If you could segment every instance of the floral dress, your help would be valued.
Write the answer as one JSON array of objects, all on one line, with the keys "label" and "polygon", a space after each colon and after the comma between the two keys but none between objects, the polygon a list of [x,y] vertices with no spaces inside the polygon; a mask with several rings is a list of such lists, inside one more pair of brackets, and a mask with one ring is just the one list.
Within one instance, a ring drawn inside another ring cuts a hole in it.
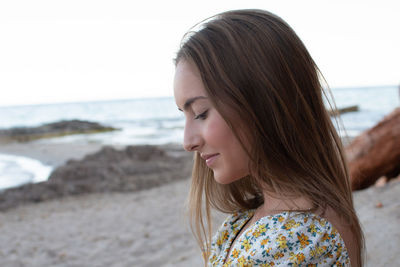
[{"label": "floral dress", "polygon": [[234,239],[241,229],[253,215],[254,210],[233,214],[227,218],[213,238],[211,246],[211,251],[208,264],[210,266],[226,267],[231,266],[259,266],[263,267],[276,266],[350,266],[350,260],[343,240],[336,229],[332,224],[325,219],[310,212],[284,212],[277,214],[267,216],[260,219],[254,224],[247,228],[235,242],[228,259],[227,255]]}]

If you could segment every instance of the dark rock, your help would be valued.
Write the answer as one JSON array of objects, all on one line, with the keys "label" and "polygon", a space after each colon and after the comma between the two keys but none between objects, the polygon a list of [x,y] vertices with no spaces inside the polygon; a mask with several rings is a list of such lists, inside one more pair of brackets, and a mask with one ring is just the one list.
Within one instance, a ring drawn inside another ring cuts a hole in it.
[{"label": "dark rock", "polygon": [[117,150],[111,147],[104,147],[98,152],[87,156],[80,160],[70,160],[64,165],[59,167],[52,172],[48,181],[35,184],[29,184],[16,188],[9,189],[0,193],[0,210],[4,210],[18,205],[22,203],[35,202],[40,202],[65,196],[104,192],[129,192],[147,189],[158,186],[177,180],[184,179],[190,177],[192,165],[192,153],[185,153],[181,150],[170,151],[167,147],[145,145],[147,146],[129,146],[122,150]]},{"label": "dark rock", "polygon": [[381,176],[386,176],[389,180],[399,175],[400,171],[400,108],[396,108],[392,113],[387,116],[375,126],[363,133],[352,141],[345,149],[348,161],[352,187],[353,190],[362,189],[374,184]]},{"label": "dark rock", "polygon": [[86,121],[76,120],[67,120],[58,122],[45,124],[41,126],[35,127],[19,127],[8,129],[0,130],[0,139],[4,141],[12,141],[25,142],[42,138],[56,137],[75,134],[92,133],[111,131],[117,130],[116,128],[100,125],[99,123]]}]

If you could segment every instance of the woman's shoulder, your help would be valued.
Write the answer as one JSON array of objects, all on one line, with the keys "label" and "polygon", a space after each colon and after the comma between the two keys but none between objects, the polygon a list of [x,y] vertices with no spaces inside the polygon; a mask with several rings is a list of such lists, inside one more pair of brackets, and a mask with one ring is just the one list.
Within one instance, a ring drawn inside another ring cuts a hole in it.
[{"label": "woman's shoulder", "polygon": [[349,265],[349,257],[342,238],[337,230],[330,222],[316,214],[309,212],[283,212],[278,214],[267,216],[262,218],[246,231],[239,242],[241,244],[235,248],[240,250],[244,258],[252,259],[256,263],[269,263],[289,265],[297,265],[302,263],[332,265]]},{"label": "woman's shoulder", "polygon": [[[252,265],[262,264],[289,265],[295,265],[303,263],[314,264],[338,265],[349,266],[350,261],[348,255],[344,242],[336,228],[327,220],[316,214],[309,212],[284,212],[267,216],[260,219],[254,224],[249,227],[238,239],[235,243],[227,263],[232,264],[238,263],[242,261]],[[241,218],[245,218],[247,214],[235,214],[228,217],[221,228],[225,227],[229,237],[229,228],[230,222],[241,224]]]},{"label": "woman's shoulder", "polygon": [[222,233],[228,232],[230,234],[238,232],[247,221],[253,216],[254,212],[254,210],[248,210],[246,211],[241,211],[233,213],[229,215],[228,215],[219,228],[216,233],[216,237],[217,236]]},{"label": "woman's shoulder", "polygon": [[254,210],[249,210],[247,211],[242,211],[231,214],[225,219],[213,237],[211,245],[211,253],[214,259],[218,257],[220,261],[229,250],[230,244],[236,236],[240,230],[254,214]]},{"label": "woman's shoulder", "polygon": [[236,235],[248,220],[253,216],[254,212],[254,210],[249,210],[247,211],[242,211],[231,214],[225,219],[219,228],[214,236],[214,240],[216,244],[220,247],[223,242],[222,241],[227,241],[229,236]]}]

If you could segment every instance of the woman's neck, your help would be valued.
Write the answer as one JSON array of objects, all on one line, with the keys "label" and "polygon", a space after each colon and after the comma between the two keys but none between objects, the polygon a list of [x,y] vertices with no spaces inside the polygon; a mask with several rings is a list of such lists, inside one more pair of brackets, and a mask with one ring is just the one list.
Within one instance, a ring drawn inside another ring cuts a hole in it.
[{"label": "woman's neck", "polygon": [[270,215],[278,213],[284,211],[306,211],[311,210],[316,207],[314,207],[312,201],[305,197],[286,197],[278,196],[269,192],[263,193],[264,203],[256,209],[254,216],[254,220],[258,220],[260,218]]}]

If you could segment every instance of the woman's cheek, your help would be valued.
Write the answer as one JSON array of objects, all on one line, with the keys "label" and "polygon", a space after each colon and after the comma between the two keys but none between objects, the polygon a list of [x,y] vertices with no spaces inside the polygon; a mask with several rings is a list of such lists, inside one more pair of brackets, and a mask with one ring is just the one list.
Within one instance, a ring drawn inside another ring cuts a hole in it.
[{"label": "woman's cheek", "polygon": [[[210,117],[206,125],[206,130],[204,133],[204,137],[206,141],[209,145],[218,146],[222,149],[225,142],[226,144],[227,138],[232,134],[233,134],[228,126],[224,120],[217,117]],[[219,152],[217,151],[212,151],[215,152]]]}]

